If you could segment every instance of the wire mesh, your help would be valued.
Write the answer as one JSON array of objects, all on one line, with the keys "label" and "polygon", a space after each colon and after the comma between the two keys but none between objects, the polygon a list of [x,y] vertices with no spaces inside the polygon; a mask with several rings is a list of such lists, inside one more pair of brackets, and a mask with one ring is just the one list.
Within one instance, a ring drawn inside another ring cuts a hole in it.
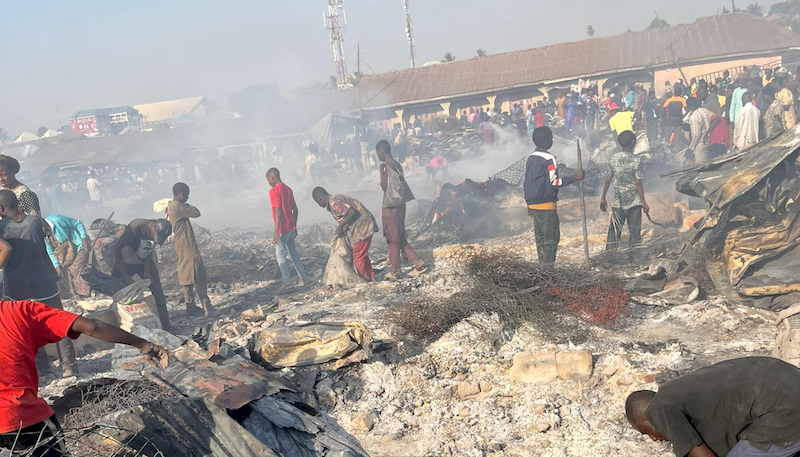
[{"label": "wire mesh", "polygon": [[396,301],[390,304],[385,316],[398,333],[425,342],[433,341],[463,319],[478,313],[497,314],[506,326],[514,329],[523,324],[530,324],[545,340],[553,342],[582,342],[592,335],[592,327],[585,324],[610,325],[628,313],[627,303],[628,295],[615,277],[572,267],[558,267],[530,262],[510,253],[478,255],[466,262],[465,268],[472,287],[444,298],[423,298],[406,301]]},{"label": "wire mesh", "polygon": [[[125,381],[102,385],[91,385],[81,392],[81,405],[71,409],[62,417],[62,431],[63,443],[71,456],[134,457],[150,457],[163,456],[160,450],[151,442],[145,439],[143,445],[138,445],[142,440],[137,431],[111,427],[106,424],[100,424],[103,418],[113,413],[126,410],[155,400],[178,397],[177,393],[149,381]],[[128,438],[121,440],[100,431],[113,429]],[[134,442],[138,443],[136,448],[131,446]]]}]

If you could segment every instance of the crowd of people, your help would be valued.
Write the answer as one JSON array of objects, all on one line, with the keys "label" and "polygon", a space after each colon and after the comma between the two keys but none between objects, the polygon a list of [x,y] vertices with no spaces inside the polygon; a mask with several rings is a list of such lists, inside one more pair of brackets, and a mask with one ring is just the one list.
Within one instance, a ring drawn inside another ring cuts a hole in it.
[{"label": "crowd of people", "polygon": [[799,91],[797,77],[784,68],[762,70],[755,65],[742,71],[733,79],[727,70],[713,82],[692,78],[687,85],[681,78],[673,84],[666,80],[662,95],[657,98],[655,88],[651,86],[647,92],[642,86],[632,85],[623,90],[613,89],[604,104],[609,114],[609,127],[618,135],[625,130],[646,131],[649,142],[662,141],[674,152],[685,152],[686,162],[704,163],[729,152],[742,151],[756,144],[761,140],[774,137],[795,126]]}]

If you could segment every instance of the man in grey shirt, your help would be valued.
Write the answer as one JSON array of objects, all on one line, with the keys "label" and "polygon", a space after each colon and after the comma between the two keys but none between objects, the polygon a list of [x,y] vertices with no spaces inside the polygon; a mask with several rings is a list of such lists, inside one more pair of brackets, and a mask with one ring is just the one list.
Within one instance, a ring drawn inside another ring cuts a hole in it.
[{"label": "man in grey shirt", "polygon": [[750,357],[725,361],[699,370],[664,384],[658,392],[638,391],[631,394],[626,401],[626,414],[629,421],[638,431],[658,441],[670,441],[677,457],[742,457],[746,456],[793,457],[800,454],[800,370],[778,359],[766,357]]}]

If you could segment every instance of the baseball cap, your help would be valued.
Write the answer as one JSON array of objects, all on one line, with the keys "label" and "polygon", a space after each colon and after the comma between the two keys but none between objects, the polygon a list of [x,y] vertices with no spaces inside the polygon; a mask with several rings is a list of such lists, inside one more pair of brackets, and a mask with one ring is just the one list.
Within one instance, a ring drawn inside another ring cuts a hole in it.
[{"label": "baseball cap", "polygon": [[165,219],[158,219],[155,223],[155,243],[159,245],[163,245],[168,237],[172,234],[172,227],[169,221]]},{"label": "baseball cap", "polygon": [[619,106],[615,103],[611,103],[609,106],[609,110],[612,110],[619,109]]}]

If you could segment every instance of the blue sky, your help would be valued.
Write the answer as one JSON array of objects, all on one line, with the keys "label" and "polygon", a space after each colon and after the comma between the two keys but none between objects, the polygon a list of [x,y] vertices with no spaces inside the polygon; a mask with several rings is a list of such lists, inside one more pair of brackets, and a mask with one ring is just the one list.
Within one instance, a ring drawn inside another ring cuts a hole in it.
[{"label": "blue sky", "polygon": [[[251,84],[277,84],[283,92],[329,78],[334,72],[331,47],[321,23],[326,0],[141,1],[22,1],[0,0],[0,46],[3,58],[0,67],[0,126],[14,134],[56,124],[56,107],[63,123],[77,110],[157,101],[204,94],[226,108],[228,95]],[[657,13],[671,24],[691,22],[698,17],[715,14],[727,0],[617,0],[613,1],[583,0],[560,1],[548,0],[411,0],[418,62],[437,60],[448,50],[458,58],[473,57],[478,47],[496,53],[586,38],[586,26],[592,24],[598,36],[622,33],[625,29],[642,30]],[[349,72],[355,71],[356,43],[361,43],[365,73],[389,71],[409,66],[402,0],[344,0],[347,17],[346,52]],[[767,10],[774,0],[760,2]]]}]

